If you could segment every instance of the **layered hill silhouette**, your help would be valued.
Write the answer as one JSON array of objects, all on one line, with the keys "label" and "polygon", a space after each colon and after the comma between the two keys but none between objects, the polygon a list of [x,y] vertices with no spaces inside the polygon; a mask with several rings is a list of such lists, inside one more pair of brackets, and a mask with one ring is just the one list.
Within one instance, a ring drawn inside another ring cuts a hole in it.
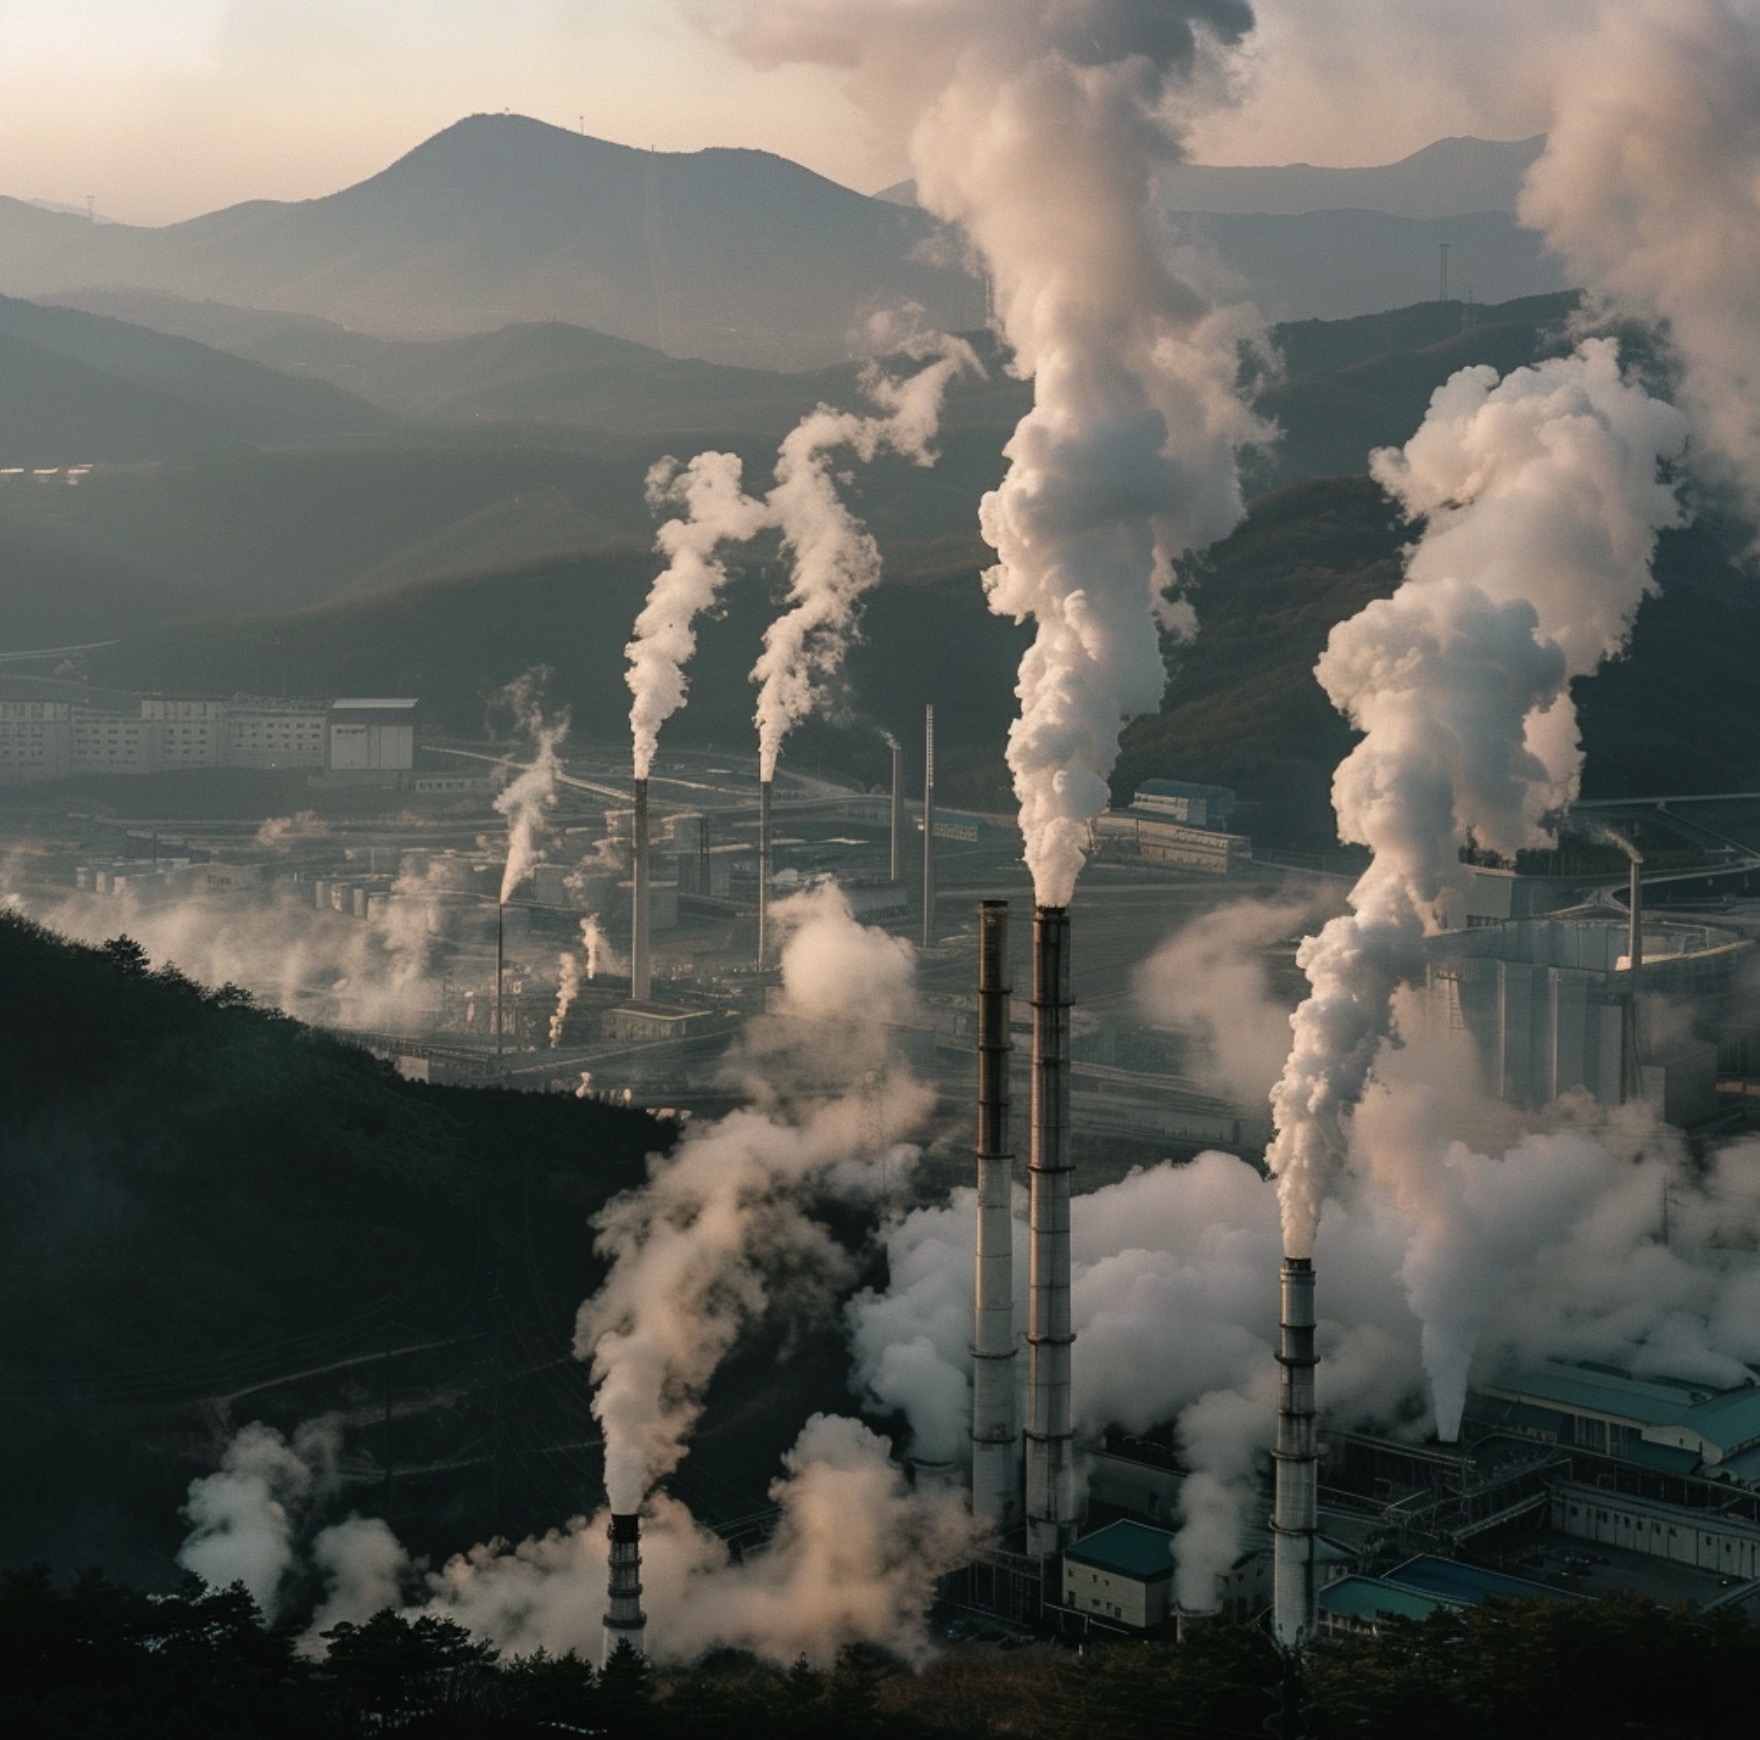
[{"label": "layered hill silhouette", "polygon": [[914,301],[937,326],[961,328],[982,322],[983,290],[959,265],[956,251],[924,214],[855,193],[782,158],[756,151],[715,149],[689,154],[642,152],[521,117],[483,114],[458,122],[361,184],[309,202],[252,201],[169,227],[100,224],[0,199],[0,291],[33,297],[83,286],[124,286],[322,317],[385,336],[451,336],[532,321],[563,321],[648,344],[669,354],[781,368],[817,367],[861,351],[860,325],[869,314]]}]

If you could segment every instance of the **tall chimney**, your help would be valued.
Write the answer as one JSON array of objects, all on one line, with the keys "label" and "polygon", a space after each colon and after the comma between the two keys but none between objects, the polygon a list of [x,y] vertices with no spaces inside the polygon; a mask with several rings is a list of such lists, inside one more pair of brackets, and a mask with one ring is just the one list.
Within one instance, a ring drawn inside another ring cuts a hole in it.
[{"label": "tall chimney", "polygon": [[765,777],[760,783],[758,855],[757,930],[756,963],[761,971],[768,963],[768,895],[770,878],[773,780]]},{"label": "tall chimney", "polygon": [[1273,1619],[1275,1641],[1285,1652],[1299,1652],[1313,1639],[1317,1615],[1315,1564],[1317,1533],[1318,1454],[1315,1412],[1315,1279],[1311,1258],[1285,1257],[1281,1275],[1280,1388],[1275,1448]]},{"label": "tall chimney", "polygon": [[640,1578],[640,1520],[637,1514],[612,1514],[608,1532],[610,1544],[608,1606],[603,1622],[603,1665],[609,1661],[620,1642],[627,1642],[638,1655],[645,1654],[645,1617],[640,1604],[642,1589]]},{"label": "tall chimney", "polygon": [[1628,1101],[1640,1098],[1643,1092],[1643,1075],[1640,992],[1643,957],[1641,869],[1642,856],[1628,844],[1629,865],[1628,986],[1624,1009],[1623,1060],[1623,1099]]},{"label": "tall chimney", "polygon": [[651,996],[650,925],[650,849],[648,807],[648,782],[645,777],[634,782],[632,909],[631,994],[634,1001],[647,1001]]},{"label": "tall chimney", "polygon": [[1013,1158],[1009,1127],[1010,993],[1009,909],[1006,900],[985,900],[980,905],[977,1035],[977,1223],[972,1435],[972,1512],[977,1525],[1004,1534],[1020,1521],[1021,1451],[1016,1409],[1011,1199]]},{"label": "tall chimney", "polygon": [[903,880],[903,857],[905,814],[905,800],[903,780],[903,746],[896,738],[890,742],[891,755],[890,852],[890,880],[896,884]]},{"label": "tall chimney", "polygon": [[933,946],[935,913],[934,848],[934,731],[933,706],[925,707],[925,775],[923,817],[923,879],[922,948],[927,949]]},{"label": "tall chimney", "polygon": [[497,900],[497,917],[493,1019],[496,1057],[501,1057],[503,1049],[503,989],[504,969],[504,903]]},{"label": "tall chimney", "polygon": [[1072,1541],[1076,1524],[1071,1397],[1070,1197],[1072,1168],[1069,1139],[1069,1046],[1070,1012],[1069,917],[1067,907],[1037,906],[1034,921],[1032,1100],[1030,1158],[1029,1372],[1025,1467],[1028,1553],[1044,1557]]}]

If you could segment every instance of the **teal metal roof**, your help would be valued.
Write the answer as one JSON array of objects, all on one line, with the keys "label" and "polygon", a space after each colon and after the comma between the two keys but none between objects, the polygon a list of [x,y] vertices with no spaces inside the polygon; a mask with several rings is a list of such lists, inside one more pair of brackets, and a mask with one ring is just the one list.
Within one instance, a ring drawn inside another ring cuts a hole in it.
[{"label": "teal metal roof", "polygon": [[1478,1604],[1490,1596],[1524,1599],[1543,1598],[1576,1599],[1569,1593],[1519,1577],[1431,1555],[1420,1555],[1387,1572],[1385,1582],[1452,1604]]},{"label": "teal metal roof", "polygon": [[1621,1452],[1622,1459],[1655,1469],[1661,1472],[1675,1474],[1691,1473],[1700,1467],[1702,1459],[1697,1451],[1681,1447],[1662,1445],[1640,1440]]},{"label": "teal metal roof", "polygon": [[1126,1518],[1112,1523],[1065,1549],[1066,1559],[1147,1582],[1172,1577],[1173,1571],[1172,1545],[1174,1537],[1171,1533]]},{"label": "teal metal roof", "polygon": [[1760,1386],[1750,1385],[1721,1394],[1694,1406],[1678,1423],[1727,1453],[1760,1440]]},{"label": "teal metal roof", "polygon": [[1369,1621],[1389,1617],[1401,1617],[1422,1620],[1442,1608],[1454,1608],[1456,1603],[1427,1596],[1412,1590],[1397,1587],[1384,1580],[1353,1574],[1329,1584],[1318,1593],[1318,1606],[1324,1614]]},{"label": "teal metal roof", "polygon": [[1548,1362],[1538,1366],[1500,1370],[1482,1387],[1515,1395],[1526,1401],[1543,1401],[1571,1411],[1613,1418],[1640,1426],[1671,1425],[1681,1422],[1694,1406],[1707,1400],[1712,1392],[1658,1380],[1636,1378],[1610,1368]]}]

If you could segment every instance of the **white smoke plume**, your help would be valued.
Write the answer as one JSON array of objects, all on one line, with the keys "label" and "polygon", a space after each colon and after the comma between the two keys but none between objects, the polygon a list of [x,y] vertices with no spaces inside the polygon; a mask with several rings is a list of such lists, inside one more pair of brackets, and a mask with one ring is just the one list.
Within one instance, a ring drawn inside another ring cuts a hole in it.
[{"label": "white smoke plume", "polygon": [[652,1486],[681,1460],[709,1379],[744,1327],[776,1302],[779,1287],[819,1291],[847,1280],[851,1259],[806,1209],[815,1189],[867,1194],[912,1156],[905,1139],[926,1115],[934,1096],[894,1056],[885,1025],[905,1014],[915,994],[909,945],[856,923],[841,892],[829,884],[779,903],[773,914],[782,938],[782,994],[778,1021],[759,1026],[748,1053],[758,1103],[690,1131],[673,1154],[651,1160],[648,1185],[614,1199],[596,1218],[599,1249],[613,1261],[605,1287],[582,1307],[576,1331],[576,1355],[591,1360],[597,1388],[593,1407],[604,1431],[607,1486],[614,1511],[635,1512]]},{"label": "white smoke plume", "polygon": [[1760,506],[1760,322],[1755,315],[1752,286],[1760,275],[1760,205],[1753,192],[1760,173],[1760,31],[1751,9],[1718,0],[1623,0],[1600,6],[1590,29],[1573,38],[1557,80],[1547,148],[1528,176],[1521,207],[1523,222],[1542,231],[1594,298],[1618,312],[1665,325],[1681,370],[1678,399],[1693,420],[1696,454],[1708,475],[1739,486],[1751,511]]},{"label": "white smoke plume", "polygon": [[177,1555],[179,1563],[216,1589],[242,1582],[269,1623],[280,1613],[285,1584],[299,1561],[299,1534],[308,1511],[334,1491],[337,1435],[331,1421],[317,1421],[301,1428],[291,1444],[278,1431],[257,1422],[246,1426],[229,1443],[217,1473],[192,1481],[182,1514],[192,1527]]},{"label": "white smoke plume", "polygon": [[557,751],[570,726],[566,710],[550,719],[544,715],[541,692],[546,672],[530,672],[513,681],[504,693],[503,700],[512,709],[518,727],[533,740],[535,759],[512,779],[494,798],[494,808],[508,820],[507,856],[499,894],[499,902],[504,906],[540,858],[547,811],[556,802],[556,785],[561,766]]},{"label": "white smoke plume", "polygon": [[304,1646],[316,1654],[316,1641],[325,1630],[342,1623],[361,1624],[388,1607],[399,1607],[411,1578],[407,1553],[383,1518],[363,1518],[357,1515],[323,1528],[313,1539],[309,1559],[322,1579],[325,1593],[307,1628]]},{"label": "white smoke plume", "polygon": [[1548,841],[1547,816],[1574,795],[1581,754],[1567,683],[1619,649],[1646,589],[1658,529],[1679,523],[1679,502],[1664,473],[1685,445],[1685,419],[1622,377],[1614,343],[1594,339],[1572,356],[1498,378],[1489,368],[1464,369],[1436,392],[1424,424],[1402,452],[1379,451],[1371,463],[1376,479],[1425,526],[1399,589],[1335,628],[1315,673],[1334,703],[1365,735],[1335,773],[1333,794],[1341,838],[1370,846],[1373,862],[1350,894],[1350,910],[1303,943],[1298,957],[1312,988],[1294,1018],[1294,1042],[1272,1102],[1278,1132],[1267,1158],[1280,1179],[1289,1254],[1309,1255],[1322,1197],[1347,1150],[1346,1120],[1390,1031],[1393,992],[1416,965],[1423,934],[1438,927],[1466,883],[1459,853],[1468,840],[1503,854]]},{"label": "white smoke plume", "polygon": [[845,450],[870,463],[883,448],[931,466],[944,395],[957,377],[984,373],[969,344],[949,335],[906,333],[884,325],[871,331],[871,341],[923,365],[902,379],[871,363],[863,372],[862,387],[883,414],[867,415],[820,404],[785,438],[779,451],[773,488],[761,499],[744,493],[741,459],[728,453],[701,453],[686,465],[664,458],[647,475],[651,507],[678,506],[685,512],[662,525],[656,544],[669,563],[655,582],[627,649],[635,777],[648,777],[662,724],[685,703],[688,684],[683,670],[696,649],[695,619],[714,605],[728,578],[721,547],[750,540],[764,530],[778,530],[790,569],[789,606],[769,629],[752,679],[761,686],[757,710],[763,777],[772,778],[783,738],[818,702],[825,680],[837,672],[857,625],[860,600],[881,578],[880,554],[874,540],[840,497],[832,463]]},{"label": "white smoke plume", "polygon": [[622,974],[628,971],[628,962],[618,951],[603,927],[598,914],[594,913],[581,920],[580,926],[585,960],[586,979],[590,982],[596,979],[601,971],[612,974]]},{"label": "white smoke plume", "polygon": [[1266,900],[1237,900],[1204,912],[1162,943],[1132,974],[1132,997],[1138,1013],[1150,1023],[1184,1032],[1196,1042],[1197,1054],[1188,1067],[1247,1107],[1264,1104],[1288,1054],[1291,1008],[1272,995],[1265,951],[1280,941],[1302,935],[1307,926],[1331,916],[1341,902],[1322,891]]},{"label": "white smoke plume", "polygon": [[1168,233],[1153,190],[1156,164],[1178,153],[1184,125],[1224,87],[1224,69],[1253,23],[1241,0],[741,0],[734,41],[758,63],[815,62],[846,71],[853,99],[906,141],[921,203],[965,232],[987,271],[1016,370],[1035,381],[1035,403],[1008,443],[1009,475],[981,506],[981,530],[1000,558],[985,580],[993,611],[1038,626],[1020,672],[1021,713],[1008,747],[1038,901],[1066,905],[1085,855],[1089,824],[1105,805],[1123,721],[1159,707],[1166,683],[1158,630],[1191,623],[1168,603],[1173,560],[1226,534],[1242,515],[1236,453],[1268,435],[1236,394],[1239,346],[1258,326],[1245,309],[1214,306]]},{"label": "white smoke plume", "polygon": [[572,951],[565,950],[559,955],[557,1003],[549,1024],[549,1040],[552,1050],[560,1046],[567,1017],[580,991],[582,983],[582,962]]},{"label": "white smoke plume", "polygon": [[741,459],[735,454],[711,451],[699,454],[683,466],[671,458],[659,460],[649,471],[645,488],[650,508],[679,507],[684,512],[661,525],[655,547],[668,559],[634,625],[633,637],[626,649],[626,681],[634,697],[631,713],[635,778],[649,777],[662,723],[684,704],[688,688],[685,667],[696,651],[695,619],[714,606],[728,577],[721,546],[749,541],[770,522],[767,503],[744,494]]},{"label": "white smoke plume", "polygon": [[917,373],[900,381],[871,366],[864,374],[864,389],[886,413],[878,418],[837,411],[821,403],[783,442],[768,503],[789,561],[788,605],[769,627],[751,679],[759,686],[755,720],[759,733],[761,779],[773,778],[784,737],[817,706],[826,681],[838,671],[857,626],[861,598],[881,580],[881,556],[873,538],[840,497],[833,469],[834,456],[847,449],[867,463],[884,447],[927,467],[937,458],[933,445],[945,392],[959,375],[984,373],[975,353],[964,340],[938,334],[907,340],[905,353],[925,363]]}]

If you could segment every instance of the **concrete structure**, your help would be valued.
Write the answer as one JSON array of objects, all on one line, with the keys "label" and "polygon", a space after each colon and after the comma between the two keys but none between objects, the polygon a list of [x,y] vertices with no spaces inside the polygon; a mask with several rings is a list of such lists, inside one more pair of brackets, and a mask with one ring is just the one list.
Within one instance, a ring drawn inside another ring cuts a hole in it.
[{"label": "concrete structure", "polygon": [[1130,856],[1171,867],[1224,876],[1236,872],[1252,861],[1252,844],[1249,838],[1176,822],[1164,816],[1143,812],[1134,807],[1104,813],[1092,824],[1095,849],[1108,854]]},{"label": "concrete structure", "polygon": [[608,1608],[604,1618],[602,1666],[608,1662],[620,1644],[626,1644],[639,1655],[645,1654],[645,1617],[640,1604],[642,1589],[640,1578],[640,1516],[613,1514],[607,1531],[610,1544],[608,1589]]},{"label": "concrete structure", "polygon": [[765,778],[760,784],[757,861],[757,919],[756,964],[760,971],[768,966],[768,900],[771,871],[773,781]]},{"label": "concrete structure", "polygon": [[978,1208],[975,1261],[975,1329],[973,1345],[972,1510],[976,1523],[1001,1535],[1020,1521],[1022,1463],[1016,1412],[1016,1352],[1013,1315],[1012,1187],[1013,1159],[1009,1128],[1010,986],[1008,903],[991,899],[980,905],[979,974],[977,1025],[977,1123],[976,1156]]},{"label": "concrete structure", "polygon": [[1760,1489],[1760,1384],[1721,1389],[1714,1385],[1659,1377],[1639,1378],[1612,1366],[1548,1361],[1533,1366],[1504,1368],[1474,1386],[1473,1411],[1477,1420],[1515,1434],[1615,1458],[1668,1474],[1706,1474]]},{"label": "concrete structure", "polygon": [[891,784],[889,810],[890,840],[890,880],[896,883],[903,881],[903,853],[906,810],[903,780],[903,753],[901,743],[896,739],[889,739],[891,755]]},{"label": "concrete structure", "polygon": [[605,1022],[607,1038],[627,1042],[640,1042],[694,1037],[715,1027],[723,1018],[714,1011],[681,1007],[657,1002],[633,1000],[608,1012]]},{"label": "concrete structure", "polygon": [[1275,1446],[1273,1629],[1277,1645],[1287,1651],[1299,1651],[1311,1641],[1316,1627],[1318,1503],[1318,1449],[1315,1412],[1315,1281],[1311,1258],[1286,1257],[1282,1268],[1280,1343],[1280,1393]]},{"label": "concrete structure", "polygon": [[[1497,923],[1444,933],[1427,942],[1426,1016],[1434,1031],[1465,1031],[1475,1039],[1488,1090],[1522,1108],[1537,1109],[1571,1091],[1584,1091],[1606,1105],[1630,1095],[1634,1047],[1628,1035],[1635,1007],[1632,991],[1630,919],[1601,910]],[[1729,992],[1754,945],[1734,930],[1699,922],[1651,921],[1643,921],[1639,935],[1643,993],[1694,1002],[1710,1012]],[[1641,1059],[1642,1092],[1660,1098],[1669,1121],[1688,1123],[1715,1111],[1715,1051],[1710,1046],[1677,1046],[1665,1057]]]},{"label": "concrete structure", "polygon": [[416,700],[409,698],[350,698],[333,701],[329,713],[327,766],[331,772],[406,771],[413,767]]},{"label": "concrete structure", "polygon": [[922,947],[927,949],[933,946],[935,917],[934,842],[934,718],[932,705],[925,707],[925,777],[923,811],[923,834]]},{"label": "concrete structure", "polygon": [[71,772],[72,754],[71,706],[64,702],[37,700],[0,700],[0,784],[15,784],[66,777]]},{"label": "concrete structure", "polygon": [[1226,831],[1236,802],[1236,795],[1231,789],[1220,786],[1162,779],[1143,781],[1134,794],[1131,808],[1143,814],[1200,829]]},{"label": "concrete structure", "polygon": [[1068,909],[1041,905],[1035,909],[1033,941],[1033,1043],[1030,1159],[1029,1359],[1025,1467],[1028,1554],[1043,1556],[1056,1552],[1073,1540],[1076,1524],[1071,1393],[1071,1344],[1070,1202],[1073,1165],[1070,1144],[1069,1058],[1071,1010]]},{"label": "concrete structure", "polygon": [[324,768],[326,755],[326,710],[316,704],[263,700],[228,702],[225,712],[225,762],[229,766],[265,769]]},{"label": "concrete structure", "polygon": [[1165,1625],[1173,1615],[1174,1537],[1170,1532],[1130,1520],[1118,1520],[1064,1548],[1062,1564],[1062,1604],[1120,1629],[1143,1632]]},{"label": "concrete structure", "polygon": [[632,895],[631,996],[636,1003],[650,1001],[652,988],[650,944],[651,909],[651,847],[649,827],[649,795],[647,778],[634,780],[634,806],[632,852]]}]

